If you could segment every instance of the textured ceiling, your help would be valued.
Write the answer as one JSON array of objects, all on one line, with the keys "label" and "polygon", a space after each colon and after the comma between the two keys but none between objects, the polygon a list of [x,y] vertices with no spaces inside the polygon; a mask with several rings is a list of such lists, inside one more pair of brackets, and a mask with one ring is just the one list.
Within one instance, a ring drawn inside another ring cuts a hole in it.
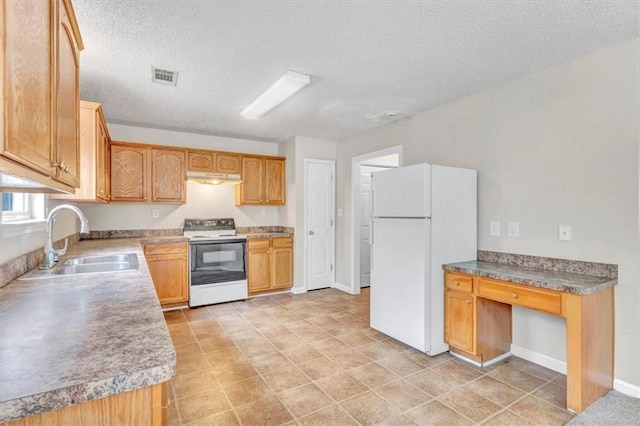
[{"label": "textured ceiling", "polygon": [[[339,140],[387,122],[380,117],[386,112],[409,115],[638,36],[638,1],[519,0],[499,1],[307,1],[243,1],[239,0],[129,1],[73,0],[86,50],[81,53],[81,98],[102,103],[108,122],[266,141],[281,141],[294,135]],[[244,119],[239,113],[288,69],[312,75],[311,85],[258,120]],[[151,66],[179,71],[177,88],[151,83]]]}]

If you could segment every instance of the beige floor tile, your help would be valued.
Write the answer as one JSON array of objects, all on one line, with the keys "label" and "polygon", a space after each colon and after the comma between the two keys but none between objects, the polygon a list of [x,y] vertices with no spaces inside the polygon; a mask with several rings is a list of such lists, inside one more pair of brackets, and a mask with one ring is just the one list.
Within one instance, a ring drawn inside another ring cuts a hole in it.
[{"label": "beige floor tile", "polygon": [[339,403],[350,415],[363,425],[372,425],[382,423],[392,418],[399,417],[401,414],[399,410],[374,393],[370,391]]},{"label": "beige floor tile", "polygon": [[405,379],[423,391],[432,396],[436,397],[445,393],[452,391],[461,385],[439,374],[432,370],[426,370],[405,378]]},{"label": "beige floor tile", "polygon": [[439,397],[439,401],[451,408],[457,412],[462,414],[475,422],[480,422],[495,414],[502,409],[502,407],[465,388],[459,388],[455,390]]},{"label": "beige floor tile", "polygon": [[311,345],[316,349],[326,355],[346,350],[351,348],[343,342],[336,338],[332,337],[331,338],[313,342]]},{"label": "beige floor tile", "polygon": [[508,410],[505,410],[490,418],[481,424],[484,426],[524,426],[531,425],[534,424]]},{"label": "beige floor tile", "polygon": [[564,424],[573,418],[572,414],[551,405],[533,396],[527,396],[527,397],[517,402],[508,408],[509,410],[528,420],[537,425],[559,425]]},{"label": "beige floor tile", "polygon": [[378,424],[377,426],[416,426],[417,424],[411,419],[405,415],[392,415],[384,421]]},{"label": "beige floor tile", "polygon": [[304,386],[288,390],[280,393],[279,396],[282,401],[292,414],[297,418],[305,416],[333,403],[333,401],[319,388],[313,384],[309,384]]},{"label": "beige floor tile", "polygon": [[247,361],[239,361],[234,363],[230,364],[225,368],[217,373],[217,378],[222,384],[235,382],[243,380],[254,377],[258,375],[258,373],[254,367]]},{"label": "beige floor tile", "polygon": [[287,335],[288,334],[293,334],[290,330],[285,327],[274,322],[273,324],[277,324],[277,325],[264,328],[260,328],[260,332],[264,337],[269,338]]},{"label": "beige floor tile", "polygon": [[273,392],[261,377],[254,377],[253,378],[231,383],[224,383],[222,386],[229,400],[234,407],[240,406],[257,400]]},{"label": "beige floor tile", "polygon": [[350,374],[368,387],[373,388],[386,384],[399,378],[396,374],[386,369],[377,363],[373,362],[351,370],[349,370]]},{"label": "beige floor tile", "polygon": [[377,360],[395,355],[399,352],[398,351],[385,343],[380,341],[358,346],[356,349],[361,352],[368,357],[374,360]]},{"label": "beige floor tile", "polygon": [[356,331],[348,334],[342,335],[337,338],[350,346],[356,347],[374,342],[374,340],[370,337],[369,337],[361,331]]},{"label": "beige floor tile", "polygon": [[195,354],[197,355],[182,356],[178,355],[176,361],[176,374],[189,374],[197,371],[208,370],[210,367],[207,357],[202,353]]},{"label": "beige floor tile", "polygon": [[457,382],[463,384],[476,379],[484,375],[484,373],[476,369],[470,367],[457,360],[451,360],[437,365],[432,368],[435,371],[441,374],[449,379]]},{"label": "beige floor tile", "polygon": [[231,338],[234,343],[239,346],[257,342],[263,342],[267,340],[259,331],[254,329],[250,329],[242,332],[233,333]]},{"label": "beige floor tile", "polygon": [[296,333],[301,339],[307,343],[311,343],[327,339],[332,337],[330,334],[319,328],[316,329],[316,330],[304,332]]},{"label": "beige floor tile", "polygon": [[168,325],[171,325],[186,322],[186,318],[183,314],[183,310],[173,310],[171,311],[167,311],[163,312],[164,317]]},{"label": "beige floor tile", "polygon": [[567,380],[566,375],[559,375],[551,381],[555,384],[566,389],[567,385]]},{"label": "beige floor tile", "polygon": [[518,366],[519,369],[524,372],[533,376],[538,377],[542,379],[547,381],[557,377],[559,373],[539,365],[526,361],[523,364]]},{"label": "beige floor tile", "polygon": [[537,390],[532,394],[545,401],[550,403],[555,406],[562,409],[566,409],[567,401],[567,389],[552,383],[548,383]]},{"label": "beige floor tile", "polygon": [[299,424],[305,426],[327,426],[331,425],[342,426],[356,426],[357,424],[342,408],[335,404],[318,411],[314,413],[301,418],[298,421]]},{"label": "beige floor tile", "polygon": [[340,350],[327,354],[327,358],[328,358],[341,368],[345,370],[354,368],[370,363],[372,360],[365,356],[361,353],[354,349],[348,348],[349,349]]},{"label": "beige floor tile", "polygon": [[298,364],[298,367],[308,376],[313,380],[317,380],[334,374],[341,370],[338,366],[327,358],[323,356],[321,357],[304,363]]},{"label": "beige floor tile", "polygon": [[293,420],[293,417],[278,398],[274,396],[268,396],[236,409],[236,413],[242,424],[249,426],[276,426],[285,424]]},{"label": "beige floor tile", "polygon": [[291,361],[286,357],[279,352],[270,354],[264,355],[253,358],[251,360],[252,365],[262,374],[282,369],[288,367],[292,365]]},{"label": "beige floor tile", "polygon": [[301,371],[301,370],[294,366],[290,366],[282,370],[264,374],[263,377],[275,392],[279,392],[303,385],[310,382],[310,378]]},{"label": "beige floor tile", "polygon": [[392,382],[380,387],[376,388],[375,392],[381,396],[387,401],[402,411],[406,411],[429,401],[433,398],[412,384],[404,380],[397,380],[399,381]]},{"label": "beige floor tile", "polygon": [[428,368],[429,368],[452,359],[452,356],[447,353],[440,354],[435,356],[430,356],[424,353],[414,349],[402,353],[403,355],[414,361]]},{"label": "beige floor tile", "polygon": [[491,377],[518,388],[526,392],[531,392],[545,384],[547,381],[528,374],[512,366],[508,365],[488,373]]},{"label": "beige floor tile", "polygon": [[233,341],[225,333],[225,335],[206,338],[198,339],[198,343],[200,344],[202,351],[206,352],[210,352],[228,348],[234,347]]},{"label": "beige floor tile", "polygon": [[215,374],[209,370],[204,370],[187,374],[178,374],[172,378],[171,383],[175,394],[182,398],[191,395],[201,393],[208,390],[216,389],[220,389],[220,384],[217,379]]},{"label": "beige floor tile", "polygon": [[201,355],[204,353],[200,345],[196,340],[194,342],[181,345],[174,345],[175,351],[176,351],[176,355],[185,358],[192,356]]},{"label": "beige floor tile", "polygon": [[237,419],[233,411],[229,410],[221,413],[200,419],[183,426],[231,426],[240,424]]},{"label": "beige floor tile", "polygon": [[269,338],[270,341],[277,349],[282,351],[294,348],[305,344],[305,342],[293,333],[276,336]]},{"label": "beige floor tile", "polygon": [[174,346],[178,346],[196,342],[195,336],[192,332],[187,323],[180,323],[182,324],[171,325],[168,327],[171,338],[173,342]]},{"label": "beige floor tile", "polygon": [[276,353],[278,352],[278,349],[265,338],[262,340],[256,341],[238,346],[243,353],[249,358],[252,358],[264,355]]},{"label": "beige floor tile", "polygon": [[507,406],[524,396],[525,392],[516,388],[499,381],[489,376],[486,376],[466,384],[465,387],[479,395],[484,397],[503,407]]},{"label": "beige floor tile", "polygon": [[389,357],[378,360],[378,363],[401,377],[404,377],[409,375],[414,374],[425,369],[426,367],[414,361],[402,353],[398,353]]},{"label": "beige floor tile", "polygon": [[295,348],[283,351],[283,354],[287,356],[293,363],[298,364],[310,361],[319,358],[323,357],[324,355],[308,344],[304,344]]},{"label": "beige floor tile", "polygon": [[471,421],[437,401],[433,401],[420,406],[407,412],[406,415],[410,418],[417,424],[421,426],[441,425],[452,426],[461,426],[472,425]]},{"label": "beige floor tile", "polygon": [[231,407],[222,389],[220,388],[177,399],[177,404],[181,419],[184,424],[188,423],[213,415],[229,410]]},{"label": "beige floor tile", "polygon": [[334,375],[330,376],[320,380],[316,381],[316,383],[322,390],[336,401],[341,401],[360,394],[370,389],[345,371]]}]

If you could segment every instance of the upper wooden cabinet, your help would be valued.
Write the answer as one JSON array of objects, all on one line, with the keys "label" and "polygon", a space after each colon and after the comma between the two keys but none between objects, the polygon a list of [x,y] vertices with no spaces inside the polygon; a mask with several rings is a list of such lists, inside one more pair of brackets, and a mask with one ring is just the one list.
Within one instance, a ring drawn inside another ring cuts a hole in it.
[{"label": "upper wooden cabinet", "polygon": [[236,205],[254,204],[257,205],[285,205],[285,162],[284,158],[266,157],[242,156],[242,183],[236,187]]},{"label": "upper wooden cabinet", "polygon": [[189,150],[187,154],[187,170],[195,172],[219,173],[232,174],[240,174],[241,166],[240,155],[222,152],[197,150]]},{"label": "upper wooden cabinet", "polygon": [[186,203],[186,158],[185,151],[181,149],[166,149],[159,146],[117,142],[111,142],[111,201],[137,202]]},{"label": "upper wooden cabinet", "polygon": [[175,203],[186,203],[186,192],[185,183],[186,179],[185,162],[185,154],[184,150],[155,149],[151,149],[152,193],[152,202]]},{"label": "upper wooden cabinet", "polygon": [[81,155],[80,166],[81,185],[74,194],[66,194],[54,195],[50,198],[59,199],[70,199],[78,201],[101,202],[108,202],[110,198],[110,168],[109,161],[110,139],[100,104],[90,102],[80,101],[80,151]]},{"label": "upper wooden cabinet", "polygon": [[79,185],[79,60],[78,55],[83,46],[70,0],[34,0],[30,1],[6,1],[2,3],[3,12],[0,16],[2,21],[0,39],[4,41],[3,52],[4,71],[2,75],[3,109],[4,113],[0,125],[0,132],[4,135],[0,144],[0,170],[50,188],[40,192],[69,192]]},{"label": "upper wooden cabinet", "polygon": [[145,202],[149,202],[149,184],[148,180],[150,176],[148,168],[148,150],[146,146],[137,146],[134,144],[122,144],[114,142],[111,145],[111,201],[124,201]]}]

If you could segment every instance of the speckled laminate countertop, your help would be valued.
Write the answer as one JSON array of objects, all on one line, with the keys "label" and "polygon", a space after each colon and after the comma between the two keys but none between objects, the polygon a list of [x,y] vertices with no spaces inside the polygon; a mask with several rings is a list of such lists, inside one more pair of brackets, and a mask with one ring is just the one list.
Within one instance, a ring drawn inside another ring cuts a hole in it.
[{"label": "speckled laminate countertop", "polygon": [[270,238],[293,237],[293,233],[273,232],[253,232],[249,233],[239,233],[238,235],[246,236],[247,239],[253,239]]},{"label": "speckled laminate countertop", "polygon": [[583,295],[594,293],[617,284],[617,279],[550,270],[529,268],[499,263],[476,261],[470,261],[443,265],[444,270],[469,274],[548,289]]},{"label": "speckled laminate countertop", "polygon": [[148,386],[169,380],[175,373],[175,352],[140,245],[140,241],[158,241],[154,238],[84,240],[70,247],[68,254],[61,259],[78,256],[117,253],[137,253],[139,270],[39,279],[17,280],[0,289],[0,422],[11,420]]}]

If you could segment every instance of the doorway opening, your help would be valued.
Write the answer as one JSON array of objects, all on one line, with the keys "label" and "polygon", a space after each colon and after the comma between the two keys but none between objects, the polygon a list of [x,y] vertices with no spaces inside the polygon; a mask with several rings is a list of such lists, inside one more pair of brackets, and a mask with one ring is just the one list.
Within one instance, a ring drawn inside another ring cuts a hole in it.
[{"label": "doorway opening", "polygon": [[361,288],[370,286],[370,247],[369,238],[371,173],[400,166],[402,161],[402,146],[396,146],[387,149],[357,156],[352,159],[352,237],[351,252],[352,261],[351,294],[358,294]]}]

